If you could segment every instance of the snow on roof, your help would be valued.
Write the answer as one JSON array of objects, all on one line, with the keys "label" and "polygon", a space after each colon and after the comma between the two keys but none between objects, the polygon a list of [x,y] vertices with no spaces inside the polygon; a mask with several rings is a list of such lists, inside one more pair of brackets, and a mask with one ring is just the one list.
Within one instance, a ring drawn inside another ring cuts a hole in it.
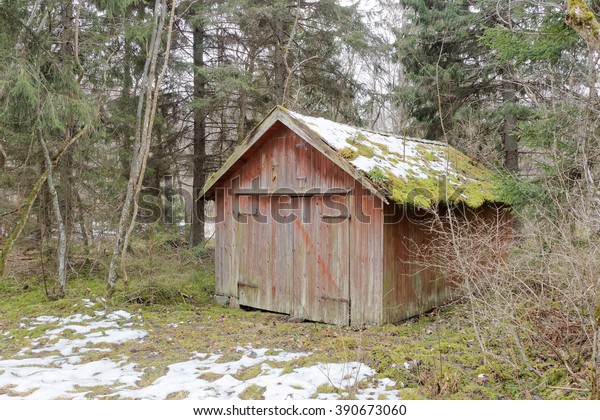
[{"label": "snow on roof", "polygon": [[398,203],[427,207],[441,201],[458,203],[462,202],[473,208],[479,207],[485,202],[499,201],[494,191],[493,183],[494,173],[482,165],[473,161],[456,149],[442,142],[408,138],[374,132],[331,121],[326,119],[306,116],[291,111],[287,111],[291,117],[310,129],[347,161],[364,174],[388,196]]}]

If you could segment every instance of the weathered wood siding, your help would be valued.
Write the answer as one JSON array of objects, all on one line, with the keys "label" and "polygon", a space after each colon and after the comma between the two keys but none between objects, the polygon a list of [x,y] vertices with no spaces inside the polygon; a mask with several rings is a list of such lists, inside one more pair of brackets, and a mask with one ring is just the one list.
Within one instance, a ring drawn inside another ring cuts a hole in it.
[{"label": "weathered wood siding", "polygon": [[[391,204],[385,207],[384,239],[383,310],[383,322],[397,322],[422,313],[441,305],[452,297],[452,290],[456,285],[456,279],[451,279],[450,275],[431,265],[425,260],[427,251],[423,248],[440,237],[430,229],[430,221],[428,216],[416,214],[414,210]],[[510,214],[491,204],[474,211],[468,210],[455,213],[455,217],[474,223],[484,223],[497,228],[502,240],[510,241],[512,228]],[[438,246],[444,246],[438,243],[434,249]]]},{"label": "weathered wood siding", "polygon": [[350,257],[351,271],[351,324],[356,326],[381,324],[382,320],[383,287],[383,253],[384,249],[383,214],[384,207],[381,200],[362,187],[360,183],[356,181],[354,193],[351,198],[353,213],[351,223],[351,253]]},{"label": "weathered wood siding", "polygon": [[385,210],[384,237],[384,256],[383,295],[384,299],[383,308],[383,322],[397,322],[426,311],[439,305],[447,299],[447,278],[434,267],[428,267],[421,261],[420,249],[434,239],[434,234],[427,228],[426,217],[419,215],[410,209],[394,205],[387,205]]},{"label": "weathered wood siding", "polygon": [[293,259],[293,269],[291,274],[288,266],[285,272],[293,275],[293,304],[292,315],[301,318],[343,325],[349,325],[350,303],[349,217],[347,213],[337,216],[339,212],[327,207],[326,200],[330,197],[307,197],[299,199],[303,217],[295,220],[293,227],[294,246]]},{"label": "weathered wood siding", "polygon": [[[425,216],[393,204],[387,204],[326,156],[281,123],[275,123],[244,155],[240,156],[231,169],[218,183],[215,192],[216,205],[220,218],[216,225],[216,294],[230,299],[232,305],[243,305],[286,314],[299,318],[342,325],[352,324],[358,326],[400,321],[440,305],[449,297],[452,280],[419,258],[419,249],[437,238],[427,227]],[[493,207],[485,207],[479,213],[487,223],[495,223],[498,214]],[[334,195],[323,194],[333,189],[337,190]]]},{"label": "weathered wood siding", "polygon": [[[220,181],[215,195],[217,208],[224,213],[216,226],[216,294],[231,298],[234,303],[282,313],[306,319],[343,325],[354,324],[378,324],[381,319],[381,296],[383,227],[382,201],[361,187],[359,183],[309,144],[280,123],[277,128],[269,131],[266,138],[244,160],[229,177]],[[299,191],[309,191],[306,196],[277,196],[261,195],[261,190],[273,191],[284,188]],[[321,194],[333,188],[349,192],[331,196]],[[368,222],[354,216],[358,208],[368,217]],[[259,213],[267,218],[261,222],[252,216]]]}]

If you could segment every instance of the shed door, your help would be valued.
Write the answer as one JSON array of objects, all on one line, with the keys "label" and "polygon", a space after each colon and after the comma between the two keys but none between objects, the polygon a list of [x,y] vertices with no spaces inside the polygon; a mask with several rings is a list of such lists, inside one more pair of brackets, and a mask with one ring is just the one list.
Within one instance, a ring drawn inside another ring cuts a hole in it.
[{"label": "shed door", "polygon": [[238,298],[241,305],[253,307],[276,312],[289,314],[291,310],[290,300],[292,280],[290,269],[293,265],[293,226],[290,220],[289,210],[280,206],[278,197],[262,196],[240,197],[240,209],[237,227],[236,236],[240,241],[240,265],[238,287]]},{"label": "shed door", "polygon": [[298,198],[300,213],[294,223],[293,293],[292,308],[292,316],[310,320],[341,325],[349,325],[350,313],[350,293],[349,258],[350,250],[349,215],[346,196],[315,196]]}]

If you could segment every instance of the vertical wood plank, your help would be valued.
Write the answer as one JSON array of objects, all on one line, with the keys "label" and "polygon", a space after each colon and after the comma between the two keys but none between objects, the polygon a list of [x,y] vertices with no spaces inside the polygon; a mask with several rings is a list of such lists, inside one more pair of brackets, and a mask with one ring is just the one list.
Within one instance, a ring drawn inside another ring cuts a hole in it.
[{"label": "vertical wood plank", "polygon": [[352,208],[353,212],[351,226],[351,249],[350,266],[351,280],[350,285],[351,307],[351,325],[363,325],[380,324],[382,319],[383,243],[383,211],[380,200],[372,195],[356,181],[354,189],[355,193],[353,198],[354,204]]}]

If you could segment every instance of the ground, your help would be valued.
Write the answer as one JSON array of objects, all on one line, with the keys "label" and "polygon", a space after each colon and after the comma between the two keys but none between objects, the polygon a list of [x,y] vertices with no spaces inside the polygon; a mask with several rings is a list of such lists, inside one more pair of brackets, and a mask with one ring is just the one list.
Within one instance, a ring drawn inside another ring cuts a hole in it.
[{"label": "ground", "polygon": [[[107,301],[101,270],[80,270],[79,275],[70,279],[67,298],[52,301],[46,297],[43,281],[33,274],[8,276],[0,282],[0,398],[69,399],[73,398],[150,399],[212,398],[267,399],[346,398],[369,399],[449,398],[554,398],[575,397],[547,385],[560,383],[562,376],[552,370],[552,377],[541,379],[523,366],[500,363],[488,357],[484,360],[469,320],[468,304],[458,302],[402,324],[360,328],[341,327],[315,323],[291,323],[285,315],[220,307],[213,301],[214,265],[210,256],[185,254],[176,258],[165,257],[159,261],[145,259],[128,263],[132,281]],[[496,342],[490,340],[486,345],[501,357],[514,358],[501,335]]]}]

